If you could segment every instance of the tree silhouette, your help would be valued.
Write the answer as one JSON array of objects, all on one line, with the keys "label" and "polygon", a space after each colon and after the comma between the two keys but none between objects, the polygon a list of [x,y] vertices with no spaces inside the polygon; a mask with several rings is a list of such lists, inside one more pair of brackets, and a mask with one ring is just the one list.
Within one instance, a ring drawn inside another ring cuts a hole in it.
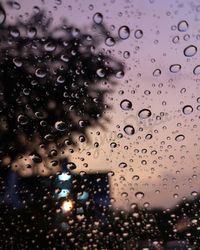
[{"label": "tree silhouette", "polygon": [[[13,168],[20,171],[28,171],[33,174],[34,166],[43,165],[51,172],[55,172],[62,157],[60,153],[65,146],[73,142],[73,134],[77,132],[85,135],[88,127],[98,124],[108,106],[105,102],[105,96],[110,91],[109,86],[113,83],[112,76],[123,77],[123,64],[103,51],[98,50],[99,45],[104,41],[109,32],[103,24],[93,24],[93,29],[101,34],[100,36],[85,34],[78,29],[69,25],[65,20],[55,28],[52,24],[52,19],[47,17],[45,12],[41,12],[32,16],[29,20],[25,21],[18,19],[14,25],[10,25],[6,23],[5,18],[1,18],[0,23],[0,31],[1,35],[0,46],[0,52],[1,56],[0,65],[0,141],[1,159],[2,165],[12,164]],[[6,13],[0,5],[0,13],[6,17]],[[37,173],[37,167],[35,173]]]}]

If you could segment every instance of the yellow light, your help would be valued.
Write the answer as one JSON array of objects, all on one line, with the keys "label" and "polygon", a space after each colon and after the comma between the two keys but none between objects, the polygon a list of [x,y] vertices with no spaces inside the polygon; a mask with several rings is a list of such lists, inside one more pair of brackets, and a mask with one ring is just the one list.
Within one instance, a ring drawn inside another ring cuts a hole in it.
[{"label": "yellow light", "polygon": [[71,200],[67,200],[63,202],[62,207],[63,212],[70,212],[68,211],[72,210],[73,206],[73,204]]}]

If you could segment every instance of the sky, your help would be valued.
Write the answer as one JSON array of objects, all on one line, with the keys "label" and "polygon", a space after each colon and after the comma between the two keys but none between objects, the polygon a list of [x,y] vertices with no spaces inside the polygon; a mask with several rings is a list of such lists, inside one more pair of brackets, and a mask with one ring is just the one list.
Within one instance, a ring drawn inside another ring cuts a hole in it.
[{"label": "sky", "polygon": [[[200,135],[199,131],[200,107],[200,59],[200,1],[148,0],[126,0],[95,1],[81,0],[71,1],[65,0],[43,1],[19,0],[20,7],[14,6],[13,10],[8,13],[8,20],[11,21],[21,14],[30,13],[39,9],[34,6],[50,11],[54,20],[54,24],[58,24],[62,18],[66,18],[68,22],[75,25],[82,30],[91,31],[91,26],[95,13],[100,12],[103,16],[103,22],[114,35],[119,37],[119,42],[110,47],[105,44],[101,47],[109,51],[113,56],[124,62],[125,68],[125,76],[119,79],[115,78],[117,84],[113,87],[113,93],[107,95],[106,101],[112,108],[104,114],[110,121],[101,120],[104,128],[98,127],[88,129],[90,142],[80,143],[73,154],[66,150],[66,154],[77,166],[77,171],[96,172],[108,172],[110,177],[112,202],[114,207],[119,208],[130,209],[132,202],[144,206],[170,208],[185,197],[193,199],[199,191]],[[119,32],[121,26],[128,26],[130,33],[127,39],[120,39]],[[146,118],[145,113],[144,109],[150,110],[151,116]],[[127,99],[131,107],[126,106]]]}]

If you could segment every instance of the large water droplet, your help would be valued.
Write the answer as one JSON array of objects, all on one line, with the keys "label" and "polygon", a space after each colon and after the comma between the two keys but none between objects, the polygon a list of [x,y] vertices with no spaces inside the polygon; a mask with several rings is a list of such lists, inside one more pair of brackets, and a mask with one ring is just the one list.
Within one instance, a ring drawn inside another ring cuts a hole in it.
[{"label": "large water droplet", "polygon": [[96,72],[99,77],[102,78],[105,76],[105,70],[101,68],[99,70],[98,68]]},{"label": "large water droplet", "polygon": [[146,119],[150,117],[151,115],[151,111],[148,109],[143,109],[139,111],[138,116],[142,119]]},{"label": "large water droplet", "polygon": [[184,54],[186,57],[190,57],[194,56],[197,52],[197,47],[193,45],[191,45],[187,46],[184,50]]},{"label": "large water droplet", "polygon": [[101,24],[103,21],[103,15],[101,13],[97,12],[98,13],[95,13],[93,17],[93,21],[97,24]]},{"label": "large water droplet", "polygon": [[128,110],[132,108],[132,104],[131,101],[130,101],[126,99],[125,99],[121,101],[120,106],[123,110]]},{"label": "large water droplet", "polygon": [[179,64],[174,64],[169,67],[171,68],[169,68],[172,73],[176,73],[180,71],[181,67],[181,65]]},{"label": "large water droplet", "polygon": [[67,169],[72,170],[76,169],[76,165],[72,162],[68,162],[66,165]]},{"label": "large water droplet", "polygon": [[175,139],[178,143],[179,142],[183,141],[185,138],[186,137],[182,134],[178,135],[175,137]]},{"label": "large water droplet", "polygon": [[35,75],[39,78],[44,78],[46,75],[46,73],[44,69],[38,68],[37,70],[36,68]]},{"label": "large water droplet", "polygon": [[198,65],[193,69],[193,73],[196,75],[200,75],[200,65]]},{"label": "large water droplet", "polygon": [[159,69],[155,69],[153,73],[153,76],[157,77],[161,75],[161,70]]},{"label": "large water droplet", "polygon": [[193,111],[193,107],[191,105],[187,105],[183,107],[183,110],[182,110],[185,115],[188,115],[192,113]]},{"label": "large water droplet", "polygon": [[67,124],[65,122],[61,121],[57,121],[55,124],[55,126],[56,130],[61,131],[66,131],[67,129]]},{"label": "large water droplet", "polygon": [[184,21],[180,21],[178,24],[178,30],[182,32],[188,31],[187,30],[189,25],[188,25],[187,21],[183,20]]},{"label": "large water droplet", "polygon": [[142,199],[144,197],[144,193],[142,192],[137,192],[136,191],[135,196],[137,199]]},{"label": "large water droplet", "polygon": [[114,38],[111,37],[107,37],[105,41],[105,44],[110,47],[115,45],[115,42]]},{"label": "large water droplet", "polygon": [[130,30],[128,26],[121,26],[118,31],[118,34],[120,38],[124,40],[128,38],[129,38],[130,34]]},{"label": "large water droplet", "polygon": [[27,33],[29,38],[34,38],[36,36],[37,32],[36,28],[32,27],[28,29]]},{"label": "large water droplet", "polygon": [[135,31],[134,34],[135,38],[138,39],[142,38],[143,36],[143,31],[139,29]]},{"label": "large water droplet", "polygon": [[119,165],[120,168],[126,168],[127,166],[128,165],[124,162],[121,162]]},{"label": "large water droplet", "polygon": [[20,123],[22,125],[26,125],[28,122],[28,117],[22,114],[20,114],[17,118],[18,123]]},{"label": "large water droplet", "polygon": [[56,47],[55,44],[51,43],[53,42],[49,42],[45,44],[44,47],[47,52],[51,52],[55,50]]},{"label": "large water droplet", "polygon": [[135,131],[134,127],[130,125],[126,125],[124,128],[124,132],[128,135],[132,135],[136,132]]}]

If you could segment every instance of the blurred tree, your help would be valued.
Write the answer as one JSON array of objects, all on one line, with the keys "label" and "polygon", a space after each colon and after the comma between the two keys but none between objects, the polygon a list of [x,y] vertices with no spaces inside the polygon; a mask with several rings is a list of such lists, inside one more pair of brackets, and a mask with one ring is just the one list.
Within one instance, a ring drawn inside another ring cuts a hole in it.
[{"label": "blurred tree", "polygon": [[[6,12],[0,6],[0,31],[1,35],[0,42],[0,52],[1,56],[0,65],[0,148],[1,165],[7,165],[12,164],[13,169],[24,175],[40,174],[47,175],[57,172],[60,167],[60,160],[67,156],[62,154],[64,147],[73,142],[73,133],[79,133],[85,135],[87,127],[98,124],[108,106],[105,102],[105,96],[110,91],[109,85],[113,83],[111,76],[123,77],[123,65],[117,60],[97,49],[97,48],[108,35],[108,31],[102,23],[93,24],[94,36],[82,33],[79,29],[69,25],[64,20],[58,27],[52,26],[52,19],[47,17],[45,12],[39,12],[27,20],[18,19],[14,25],[9,25],[6,21]],[[94,32],[98,32],[102,35],[98,37]]]}]

